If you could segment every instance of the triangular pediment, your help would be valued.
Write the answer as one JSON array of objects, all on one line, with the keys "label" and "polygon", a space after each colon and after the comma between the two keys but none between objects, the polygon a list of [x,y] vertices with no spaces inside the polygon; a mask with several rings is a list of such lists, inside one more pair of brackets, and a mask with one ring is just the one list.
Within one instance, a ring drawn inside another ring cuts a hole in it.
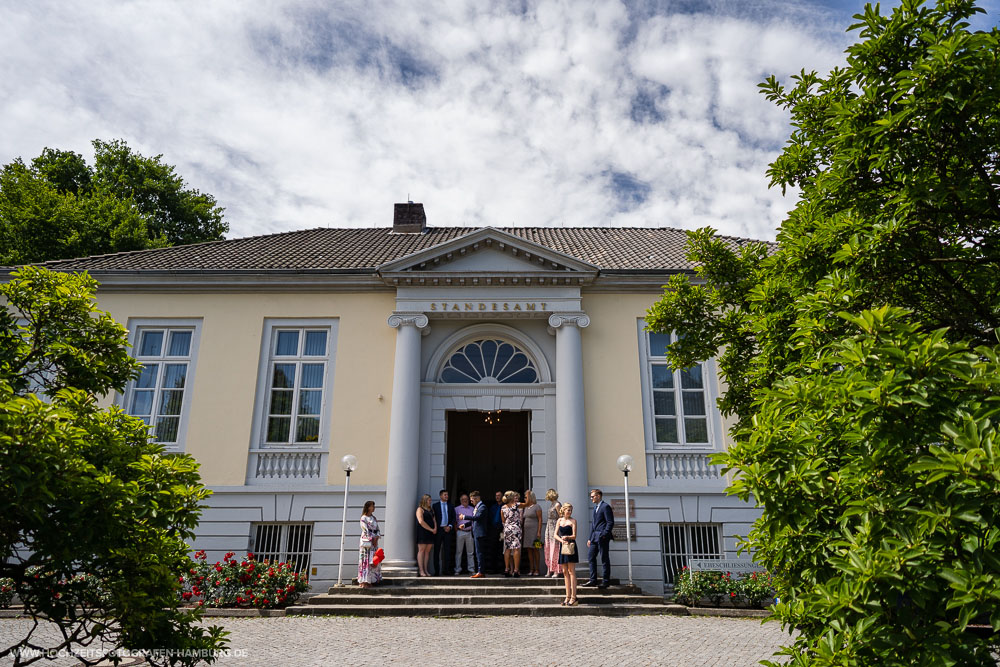
[{"label": "triangular pediment", "polygon": [[378,270],[387,284],[395,284],[444,280],[448,281],[475,278],[503,281],[531,278],[536,283],[586,284],[598,274],[598,267],[582,260],[494,228],[482,228],[446,242],[414,253],[381,265]]}]

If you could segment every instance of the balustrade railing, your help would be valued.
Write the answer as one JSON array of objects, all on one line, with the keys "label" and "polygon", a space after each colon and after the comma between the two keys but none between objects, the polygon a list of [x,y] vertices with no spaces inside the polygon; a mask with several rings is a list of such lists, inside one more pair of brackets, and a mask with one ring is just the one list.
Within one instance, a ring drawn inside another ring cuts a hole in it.
[{"label": "balustrade railing", "polygon": [[320,479],[321,473],[323,452],[256,452],[255,478],[259,480],[300,479]]},{"label": "balustrade railing", "polygon": [[717,480],[722,478],[721,466],[713,465],[709,462],[708,455],[692,453],[656,453],[652,456],[655,479],[678,480]]}]

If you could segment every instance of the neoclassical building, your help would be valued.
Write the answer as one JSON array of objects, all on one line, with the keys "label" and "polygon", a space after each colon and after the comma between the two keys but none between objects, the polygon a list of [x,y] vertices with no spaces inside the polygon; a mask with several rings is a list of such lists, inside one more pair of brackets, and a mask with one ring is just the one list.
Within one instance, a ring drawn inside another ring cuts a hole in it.
[{"label": "neoclassical building", "polygon": [[414,511],[421,493],[481,491],[490,500],[496,490],[533,488],[541,498],[549,487],[576,506],[582,534],[588,530],[588,487],[600,487],[616,511],[619,539],[612,543],[614,575],[627,578],[623,478],[615,459],[629,453],[635,462],[629,477],[634,581],[648,591],[662,592],[689,557],[731,557],[758,510],[724,494],[728,481],[707,457],[726,447],[726,424],[714,404],[721,388],[713,361],[673,372],[663,358],[671,335],[645,333],[643,317],[672,273],[694,274],[684,255],[684,231],[659,228],[485,228],[427,227],[422,204],[397,204],[392,226],[364,229],[320,229],[46,263],[52,270],[87,271],[100,282],[99,305],[128,327],[134,353],[145,369],[122,395],[107,398],[150,423],[152,435],[170,451],[187,451],[200,462],[203,480],[213,491],[193,545],[217,559],[230,549],[297,561],[320,591],[337,579],[345,479],[340,460],[349,453],[357,458],[348,499],[344,577],[352,577],[357,558],[358,515],[365,500],[375,500],[389,566],[414,566]]}]

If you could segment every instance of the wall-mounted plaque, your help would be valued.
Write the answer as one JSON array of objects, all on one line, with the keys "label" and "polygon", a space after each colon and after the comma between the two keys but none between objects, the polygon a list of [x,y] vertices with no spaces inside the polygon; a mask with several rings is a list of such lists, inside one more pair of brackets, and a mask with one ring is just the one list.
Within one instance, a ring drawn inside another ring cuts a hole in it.
[{"label": "wall-mounted plaque", "polygon": [[[624,541],[626,533],[626,525],[623,519],[620,523],[617,520],[612,530],[613,539],[616,541]],[[631,541],[636,541],[636,526],[633,522],[630,527],[631,529],[631,536],[630,534]]]},{"label": "wall-mounted plaque", "polygon": [[[624,526],[625,512],[625,503],[624,499],[612,499],[608,501],[611,506],[617,524],[620,520]],[[631,497],[629,500],[629,515],[633,520],[635,517],[635,501]]]}]

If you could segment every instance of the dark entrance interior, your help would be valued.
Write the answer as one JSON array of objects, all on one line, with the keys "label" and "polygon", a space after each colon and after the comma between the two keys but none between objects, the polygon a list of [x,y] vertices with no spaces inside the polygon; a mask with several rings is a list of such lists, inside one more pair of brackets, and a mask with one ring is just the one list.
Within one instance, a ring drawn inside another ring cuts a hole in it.
[{"label": "dark entrance interior", "polygon": [[530,411],[459,412],[449,410],[447,417],[446,487],[450,492],[453,503],[458,504],[458,493],[479,489],[485,503],[493,503],[495,491],[517,490],[521,492],[529,487],[529,432]]}]

